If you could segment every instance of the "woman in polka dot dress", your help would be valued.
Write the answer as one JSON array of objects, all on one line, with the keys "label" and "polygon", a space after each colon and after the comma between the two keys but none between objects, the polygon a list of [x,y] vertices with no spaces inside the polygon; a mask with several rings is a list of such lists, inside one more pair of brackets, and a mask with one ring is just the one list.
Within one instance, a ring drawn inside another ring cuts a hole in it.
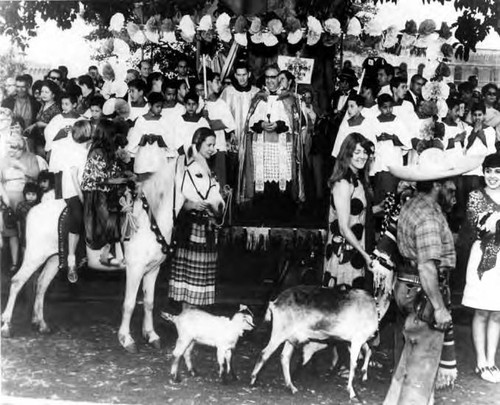
[{"label": "woman in polka dot dress", "polygon": [[365,168],[370,157],[373,153],[373,144],[359,133],[350,133],[342,143],[329,184],[331,189],[330,202],[328,237],[326,247],[323,285],[330,287],[338,285],[345,285],[352,286],[354,280],[359,279],[355,282],[356,286],[363,285],[363,279],[365,275],[365,269],[371,265],[371,258],[365,247],[365,229],[369,196],[368,187],[368,172]]}]

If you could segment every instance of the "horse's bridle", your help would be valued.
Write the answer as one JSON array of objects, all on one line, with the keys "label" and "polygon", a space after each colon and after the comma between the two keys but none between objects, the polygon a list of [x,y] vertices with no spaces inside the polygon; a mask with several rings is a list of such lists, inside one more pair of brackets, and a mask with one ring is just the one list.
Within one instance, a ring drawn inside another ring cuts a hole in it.
[{"label": "horse's bridle", "polygon": [[203,201],[207,200],[207,199],[212,188],[216,186],[216,182],[212,180],[212,177],[213,176],[209,175],[209,186],[204,196],[199,190],[194,180],[190,171],[189,172],[189,167],[194,161],[191,162],[185,165],[183,177],[181,184],[181,187],[180,192],[182,193],[186,178],[186,175],[188,175],[191,182],[196,192]]}]

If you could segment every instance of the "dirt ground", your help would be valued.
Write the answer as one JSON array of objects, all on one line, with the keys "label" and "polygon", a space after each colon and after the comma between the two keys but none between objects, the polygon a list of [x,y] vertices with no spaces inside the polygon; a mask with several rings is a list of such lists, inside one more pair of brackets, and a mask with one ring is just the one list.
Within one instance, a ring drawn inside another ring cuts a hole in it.
[{"label": "dirt ground", "polygon": [[[45,317],[54,329],[52,334],[43,336],[31,330],[26,294],[21,295],[14,313],[13,331],[15,336],[1,341],[2,392],[5,396],[132,404],[208,404],[212,403],[235,404],[337,404],[350,403],[346,389],[346,379],[341,378],[336,371],[328,372],[329,354],[325,351],[294,380],[299,391],[295,396],[285,390],[279,362],[279,355],[275,354],[261,373],[257,386],[249,387],[250,374],[261,349],[266,345],[269,333],[269,324],[260,323],[257,329],[242,338],[235,352],[235,368],[240,380],[223,385],[218,381],[215,350],[198,346],[193,355],[195,366],[199,373],[197,377],[189,377],[182,366],[182,382],[171,383],[169,372],[176,335],[174,327],[155,316],[155,325],[164,346],[158,351],[145,345],[140,339],[141,305],[137,308],[132,325],[133,334],[140,344],[139,354],[128,354],[118,345],[117,330],[119,325],[124,277],[119,276],[82,279],[73,287],[59,274],[49,291]],[[454,389],[436,393],[436,404],[500,404],[500,384],[489,384],[477,378],[473,373],[474,358],[470,334],[470,314],[458,308],[455,313],[459,376]],[[360,400],[366,404],[381,404],[389,385],[392,366],[391,329],[390,325],[382,331],[381,346],[374,356],[384,367],[380,369],[369,369],[369,381],[364,383],[357,379],[354,386]],[[165,281],[159,280],[157,310],[164,307]],[[2,309],[7,298],[8,276],[2,275]],[[216,310],[223,313],[232,312],[237,306],[223,303],[217,305]],[[219,291],[237,291],[235,286],[224,286]],[[224,297],[219,292],[219,301],[224,302]],[[4,397],[2,402],[8,404],[8,397]]]}]

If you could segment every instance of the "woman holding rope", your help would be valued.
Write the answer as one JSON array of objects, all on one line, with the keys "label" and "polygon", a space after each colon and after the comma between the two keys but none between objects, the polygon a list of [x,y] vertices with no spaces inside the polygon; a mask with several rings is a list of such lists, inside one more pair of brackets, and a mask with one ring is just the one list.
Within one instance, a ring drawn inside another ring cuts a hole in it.
[{"label": "woman holding rope", "polygon": [[[192,306],[203,306],[215,304],[215,286],[218,257],[216,245],[216,225],[214,221],[214,213],[207,201],[192,201],[187,199],[182,207],[177,220],[175,237],[177,246],[172,263],[172,269],[169,284],[169,298],[182,303],[183,309]],[[216,136],[210,128],[200,128],[195,131],[192,141],[194,156],[187,156],[187,165],[185,170],[189,170],[189,166],[194,162],[211,181],[215,182],[214,176],[209,166],[209,160],[216,152],[215,148]]]}]

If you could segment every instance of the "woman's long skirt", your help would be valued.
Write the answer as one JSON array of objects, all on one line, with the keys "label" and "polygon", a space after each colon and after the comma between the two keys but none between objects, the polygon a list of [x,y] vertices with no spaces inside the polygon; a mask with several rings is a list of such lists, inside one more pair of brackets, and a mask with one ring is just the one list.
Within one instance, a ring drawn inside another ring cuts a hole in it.
[{"label": "woman's long skirt", "polygon": [[[204,223],[188,221],[191,228],[188,237],[178,241],[172,264],[171,276],[169,283],[169,298],[177,301],[199,306],[212,305],[215,301],[215,289],[217,266],[217,251],[215,242],[209,240],[212,232],[208,225]],[[184,222],[184,226],[189,225]]]}]

